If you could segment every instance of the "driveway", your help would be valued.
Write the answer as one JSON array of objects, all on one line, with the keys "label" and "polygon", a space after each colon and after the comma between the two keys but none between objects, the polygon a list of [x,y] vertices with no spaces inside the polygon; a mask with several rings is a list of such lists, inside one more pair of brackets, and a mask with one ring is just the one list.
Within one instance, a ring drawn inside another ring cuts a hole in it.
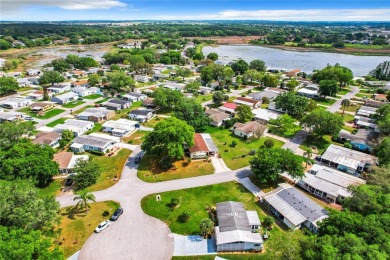
[{"label": "driveway", "polygon": [[[92,234],[88,239],[82,248],[79,255],[79,259],[147,259],[160,260],[171,259],[174,251],[174,242],[173,235],[167,225],[163,222],[147,215],[142,211],[141,204],[142,198],[150,194],[201,186],[216,184],[232,181],[240,178],[249,176],[251,172],[248,167],[233,171],[224,172],[203,176],[156,183],[145,183],[137,178],[137,169],[138,165],[134,163],[135,158],[144,154],[138,146],[131,154],[122,171],[121,179],[113,186],[105,190],[95,192],[96,201],[101,201],[114,200],[119,202],[124,210],[123,215],[106,230],[98,234]],[[75,205],[72,194],[56,197],[62,207]]]},{"label": "driveway", "polygon": [[174,251],[173,256],[188,256],[199,255],[216,254],[216,243],[215,238],[208,239],[204,239],[203,237],[197,235],[193,235],[187,236],[177,234],[173,234],[174,240]]}]

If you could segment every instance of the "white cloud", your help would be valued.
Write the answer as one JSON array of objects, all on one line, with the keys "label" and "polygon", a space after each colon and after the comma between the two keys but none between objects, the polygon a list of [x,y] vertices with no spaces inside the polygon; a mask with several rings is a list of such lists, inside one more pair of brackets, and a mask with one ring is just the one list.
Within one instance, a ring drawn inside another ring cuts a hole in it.
[{"label": "white cloud", "polygon": [[123,2],[116,0],[1,0],[1,12],[11,12],[18,11],[26,7],[42,6],[53,7],[57,7],[68,10],[83,10],[100,9],[123,8],[127,6],[127,4]]},{"label": "white cloud", "polygon": [[156,16],[155,19],[195,20],[259,20],[290,21],[390,21],[390,9],[309,9],[307,10],[254,10],[250,11],[234,10],[224,10],[217,13],[212,13],[196,15],[188,15]]}]

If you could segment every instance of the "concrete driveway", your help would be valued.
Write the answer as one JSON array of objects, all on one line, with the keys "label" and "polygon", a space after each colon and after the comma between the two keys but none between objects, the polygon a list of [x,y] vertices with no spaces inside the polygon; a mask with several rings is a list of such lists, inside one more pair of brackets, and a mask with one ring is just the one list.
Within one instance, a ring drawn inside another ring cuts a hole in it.
[{"label": "concrete driveway", "polygon": [[216,245],[215,238],[208,239],[204,239],[203,237],[197,235],[193,235],[187,236],[177,234],[173,234],[174,240],[174,251],[173,256],[190,256],[197,255],[216,254]]}]

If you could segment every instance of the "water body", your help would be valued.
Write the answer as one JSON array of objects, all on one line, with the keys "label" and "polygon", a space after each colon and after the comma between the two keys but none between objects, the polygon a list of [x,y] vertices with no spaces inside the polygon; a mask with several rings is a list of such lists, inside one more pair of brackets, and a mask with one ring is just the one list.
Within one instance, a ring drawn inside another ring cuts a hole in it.
[{"label": "water body", "polygon": [[322,69],[328,64],[333,65],[337,63],[351,69],[355,76],[365,76],[380,63],[387,60],[390,60],[390,56],[359,56],[335,53],[317,52],[308,51],[304,52],[294,51],[290,51],[259,46],[243,45],[222,45],[217,47],[206,46],[202,49],[205,56],[212,52],[219,54],[219,61],[225,64],[231,61],[241,58],[248,62],[249,62],[255,59],[260,59],[264,61],[268,67],[278,69],[284,69],[289,70],[298,69],[309,73],[316,69]]}]

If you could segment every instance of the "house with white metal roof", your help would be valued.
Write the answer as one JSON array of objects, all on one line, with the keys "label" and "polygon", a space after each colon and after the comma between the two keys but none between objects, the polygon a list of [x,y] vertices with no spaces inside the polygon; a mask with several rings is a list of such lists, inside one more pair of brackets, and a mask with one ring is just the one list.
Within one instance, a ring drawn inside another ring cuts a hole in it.
[{"label": "house with white metal roof", "polygon": [[94,125],[94,123],[90,121],[79,120],[73,119],[67,119],[63,124],[59,124],[55,126],[54,127],[54,131],[57,132],[62,133],[62,131],[67,130],[68,130],[72,131],[75,137],[76,137],[83,134],[92,129],[93,129]]},{"label": "house with white metal roof", "polygon": [[311,193],[316,196],[326,200],[329,202],[336,203],[336,200],[341,200],[347,197],[351,197],[352,195],[351,191],[348,190],[348,187],[352,185],[358,185],[365,184],[364,180],[354,176],[339,171],[335,169],[320,165],[314,164],[312,167],[305,175],[302,179],[298,180],[297,185]]},{"label": "house with white metal roof", "polygon": [[328,217],[328,212],[308,197],[302,192],[287,183],[281,183],[278,188],[262,196],[262,201],[268,209],[292,230],[296,230],[303,227],[307,227],[311,231],[316,233],[318,229],[317,223]]},{"label": "house with white metal roof", "polygon": [[378,109],[379,108],[366,106],[361,106],[357,112],[356,113],[357,116],[370,117],[374,115]]},{"label": "house with white metal roof", "polygon": [[136,127],[135,127],[138,123],[139,122],[135,121],[124,119],[123,120],[122,118],[115,121],[111,120],[110,121],[106,121],[102,126],[103,127],[102,131],[105,132],[111,133],[113,136],[117,136],[121,137],[130,135],[132,133],[136,130]]},{"label": "house with white metal roof", "polygon": [[217,249],[218,252],[226,252],[252,250],[261,250],[263,247],[263,240],[259,232],[255,232],[260,229],[260,221],[256,211],[246,211],[242,203],[240,202],[227,201],[227,202],[216,203],[216,209],[218,222],[218,226],[215,227],[215,234]]},{"label": "house with white metal roof", "polygon": [[70,147],[72,151],[78,152],[91,151],[95,151],[103,153],[105,153],[116,147],[119,142],[110,138],[111,136],[104,137],[100,135],[83,135],[76,137],[72,142],[72,143]]}]

